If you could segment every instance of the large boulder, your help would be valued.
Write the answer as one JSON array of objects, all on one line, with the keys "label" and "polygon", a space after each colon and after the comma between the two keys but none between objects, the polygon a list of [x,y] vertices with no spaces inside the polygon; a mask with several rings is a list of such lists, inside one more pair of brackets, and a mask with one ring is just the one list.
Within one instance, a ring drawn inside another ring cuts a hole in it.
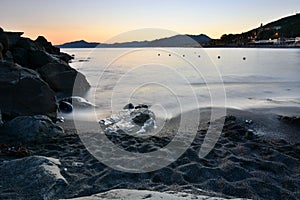
[{"label": "large boulder", "polygon": [[[61,165],[58,159],[51,158],[47,157],[37,156],[32,156],[7,162],[0,166],[0,172],[1,176],[0,181],[0,186],[2,191],[4,191],[1,195],[0,193],[0,199],[4,198],[9,199],[54,199],[58,198],[61,192],[65,189],[68,184],[65,178],[61,175],[59,166]],[[7,194],[5,191],[10,191]]]},{"label": "large boulder", "polygon": [[7,120],[18,116],[31,115],[36,115],[40,114],[45,115],[53,119],[56,119],[57,113],[57,107],[55,93],[49,88],[48,84],[43,81],[35,71],[25,68],[13,63],[9,62],[0,62],[0,109],[1,109],[3,118]]},{"label": "large boulder", "polygon": [[12,52],[12,54],[14,62],[22,66],[27,66],[29,65],[28,58],[28,50],[24,49],[25,48],[16,47],[11,50]]},{"label": "large boulder", "polygon": [[64,64],[60,64],[50,63],[46,65],[44,65],[44,66],[37,69],[37,70],[41,76],[58,95],[59,96],[64,97],[68,97],[73,95],[77,95],[80,96],[86,93],[90,87],[90,85],[87,81],[84,75],[72,68],[68,65]]},{"label": "large boulder", "polygon": [[28,54],[28,67],[32,69],[36,69],[50,63],[62,63],[62,61],[58,58],[53,55],[46,52],[46,51],[41,50],[38,50],[34,51],[29,51]]},{"label": "large boulder", "polygon": [[50,139],[52,137],[60,135],[64,133],[63,129],[52,122],[51,119],[46,116],[41,115],[37,115],[35,116],[21,116],[17,117],[10,121],[4,124],[0,129],[0,136],[5,138],[7,140],[13,141],[17,141],[21,143],[34,143],[46,141]]}]

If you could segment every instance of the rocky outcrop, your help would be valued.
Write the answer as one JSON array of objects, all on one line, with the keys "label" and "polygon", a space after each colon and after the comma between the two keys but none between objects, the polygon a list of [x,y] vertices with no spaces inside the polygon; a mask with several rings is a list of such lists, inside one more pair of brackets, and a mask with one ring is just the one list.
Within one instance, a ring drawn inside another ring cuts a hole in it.
[{"label": "rocky outcrop", "polygon": [[[28,38],[20,38],[13,48],[12,47],[12,51],[13,57],[15,62],[25,67],[27,67],[33,69],[40,67],[49,63],[64,63],[66,62],[60,60],[59,58],[55,57],[55,54],[51,54],[47,52],[43,46],[42,47],[43,43],[41,42],[35,42]],[[39,41],[42,39],[38,40]]]},{"label": "rocky outcrop", "polygon": [[29,38],[21,37],[22,32],[5,32],[0,27],[0,61],[3,57],[4,61],[0,63],[0,93],[6,95],[1,95],[0,100],[0,106],[5,120],[13,119],[15,117],[23,115],[35,115],[39,114],[46,115],[55,120],[57,108],[55,96],[60,98],[69,97],[74,95],[81,96],[85,94],[90,87],[84,75],[69,66],[68,63],[73,57],[65,53],[60,52],[60,48],[54,47],[45,37],[40,36],[34,41]]},{"label": "rocky outcrop", "polygon": [[45,115],[53,119],[56,119],[57,113],[57,107],[55,94],[50,88],[47,83],[42,80],[39,76],[37,72],[20,66],[16,64],[8,62],[0,62],[0,109],[1,109],[3,118],[7,120],[18,116],[27,115],[36,115],[40,114]]},{"label": "rocky outcrop", "polygon": [[64,190],[68,184],[65,178],[61,175],[59,167],[61,163],[57,159],[39,156],[34,156],[15,160],[7,162],[1,165],[0,172],[1,176],[0,183],[0,188],[6,188],[6,191],[10,191],[9,194],[0,194],[0,198],[5,198],[10,197],[7,199],[45,199],[45,200],[58,198],[60,192]]},{"label": "rocky outcrop", "polygon": [[52,122],[51,119],[46,116],[41,115],[38,115],[34,116],[21,116],[17,117],[10,121],[4,124],[0,129],[0,134],[1,136],[5,136],[6,139],[10,139],[13,141],[17,141],[20,143],[31,143],[35,142],[35,143],[49,140],[52,137],[60,135],[64,133],[63,129]]},{"label": "rocky outcrop", "polygon": [[66,97],[74,95],[79,95],[79,96],[85,93],[90,87],[90,86],[86,79],[84,75],[69,66],[65,64],[49,63],[37,69],[37,71],[41,76],[58,95]]}]

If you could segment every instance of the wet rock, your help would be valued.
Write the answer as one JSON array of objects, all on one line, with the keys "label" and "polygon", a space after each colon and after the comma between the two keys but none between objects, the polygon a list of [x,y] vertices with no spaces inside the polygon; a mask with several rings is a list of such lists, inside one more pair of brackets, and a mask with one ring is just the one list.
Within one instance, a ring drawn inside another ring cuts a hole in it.
[{"label": "wet rock", "polygon": [[71,62],[72,59],[74,59],[74,56],[72,56],[66,53],[61,52],[55,56],[60,59],[61,60],[62,60],[67,63]]},{"label": "wet rock", "polygon": [[2,112],[3,119],[11,119],[18,116],[25,115],[40,115],[38,114],[46,115],[52,119],[56,119],[57,114],[56,112],[57,108],[55,94],[43,80],[39,76],[35,71],[25,68],[10,62],[0,62],[0,108]]},{"label": "wet rock", "polygon": [[126,105],[122,108],[125,109],[134,109],[135,108],[133,104],[131,103],[130,103]]},{"label": "wet rock", "polygon": [[96,105],[95,105],[83,98],[78,96],[73,96],[65,98],[64,98],[61,100],[69,103],[73,106],[77,108],[89,108],[96,107]]},{"label": "wet rock", "polygon": [[7,162],[2,165],[0,169],[1,178],[0,180],[0,184],[2,188],[6,188],[6,190],[11,190],[15,194],[15,198],[20,196],[25,199],[54,199],[58,198],[61,192],[65,189],[68,184],[65,178],[61,175],[59,167],[60,163],[58,159],[51,158],[39,156],[32,156]]},{"label": "wet rock", "polygon": [[64,133],[63,129],[52,122],[51,119],[46,116],[41,115],[37,115],[35,116],[20,116],[4,124],[0,129],[0,135],[3,137],[15,142],[22,143],[29,143],[46,141],[50,139],[52,137],[60,135]]},{"label": "wet rock", "polygon": [[145,104],[138,104],[140,105],[133,107],[136,109],[144,108],[148,108],[149,106]]},{"label": "wet rock", "polygon": [[149,110],[146,109],[144,110],[135,111],[131,112],[130,116],[131,114],[132,118],[132,121],[137,124],[142,126],[142,124],[143,126],[145,122],[151,118]]},{"label": "wet rock", "polygon": [[59,108],[60,112],[67,113],[71,113],[73,111],[73,107],[71,103],[64,101],[60,101],[59,104]]},{"label": "wet rock", "polygon": [[90,87],[90,85],[87,81],[84,75],[69,66],[65,64],[51,63],[49,63],[37,69],[41,76],[49,85],[55,92],[62,96],[67,97],[74,95],[78,95],[78,96],[82,95],[86,93]]}]

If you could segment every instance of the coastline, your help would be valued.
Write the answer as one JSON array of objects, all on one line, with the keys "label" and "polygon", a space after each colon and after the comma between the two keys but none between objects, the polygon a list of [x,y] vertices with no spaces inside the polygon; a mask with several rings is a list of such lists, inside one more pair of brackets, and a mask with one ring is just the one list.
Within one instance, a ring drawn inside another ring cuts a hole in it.
[{"label": "coastline", "polygon": [[259,45],[243,46],[234,46],[222,45],[218,45],[216,46],[202,46],[202,48],[248,48],[252,49],[250,48],[256,49],[254,48],[270,49],[300,49],[300,48],[299,44],[298,46],[294,46],[278,45],[279,46],[275,45]]}]

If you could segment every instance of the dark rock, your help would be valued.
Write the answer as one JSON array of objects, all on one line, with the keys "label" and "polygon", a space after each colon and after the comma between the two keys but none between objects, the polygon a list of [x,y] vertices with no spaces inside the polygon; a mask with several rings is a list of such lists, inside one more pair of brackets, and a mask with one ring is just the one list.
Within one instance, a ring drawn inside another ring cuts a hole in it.
[{"label": "dark rock", "polygon": [[59,55],[58,53],[56,57],[65,62],[68,63],[73,59],[74,59],[74,56],[70,56],[70,55],[66,53],[60,52]]},{"label": "dark rock", "polygon": [[59,104],[59,110],[64,113],[71,113],[73,111],[73,107],[72,104],[66,101],[60,101]]},{"label": "dark rock", "polygon": [[14,59],[12,54],[10,50],[8,50],[3,56],[4,60],[10,62],[14,62]]},{"label": "dark rock", "polygon": [[42,36],[38,36],[38,37],[35,41],[36,44],[41,47],[47,52],[51,54],[58,54],[60,53],[60,49],[56,47],[55,47],[50,43],[52,42],[48,42],[46,38]]},{"label": "dark rock", "polygon": [[72,96],[70,97],[64,98],[60,101],[64,101],[69,103],[73,106],[79,108],[89,108],[96,107],[96,105],[95,105],[83,98],[78,96]]},{"label": "dark rock", "polygon": [[7,34],[4,32],[2,28],[0,28],[0,46],[2,47],[0,52],[2,55],[6,53],[9,47],[9,43]]},{"label": "dark rock", "polygon": [[26,49],[17,47],[12,49],[12,53],[14,61],[14,62],[22,66],[28,66],[28,51]]},{"label": "dark rock", "polygon": [[21,116],[17,117],[10,121],[6,123],[1,127],[0,132],[1,136],[10,139],[8,140],[17,141],[23,143],[41,142],[46,140],[46,141],[50,139],[52,137],[60,135],[64,132],[62,128],[54,124],[51,120],[51,119],[46,116],[41,115],[37,115],[35,116]]},{"label": "dark rock", "polygon": [[0,62],[0,95],[0,107],[4,119],[11,119],[18,116],[23,115],[36,115],[40,114],[49,116],[50,118],[55,119],[57,114],[56,112],[57,108],[55,94],[43,80],[39,76],[35,71],[22,67],[13,63],[7,62]]},{"label": "dark rock", "polygon": [[130,103],[126,105],[122,108],[125,109],[133,109],[134,107],[135,106],[131,103]]},{"label": "dark rock", "polygon": [[36,44],[34,41],[29,38],[23,38],[23,37],[19,39],[15,46],[16,47],[20,48],[25,49],[28,51],[34,51],[43,50],[43,48],[42,48],[37,45]]},{"label": "dark rock", "polygon": [[150,107],[149,106],[145,104],[140,104],[137,106],[135,106],[135,109],[146,108]]},{"label": "dark rock", "polygon": [[74,95],[78,95],[78,96],[82,95],[87,92],[90,87],[90,86],[86,79],[84,75],[69,66],[65,64],[59,64],[49,63],[49,64],[37,69],[41,76],[49,85],[55,92],[62,96],[66,97]]},{"label": "dark rock", "polygon": [[62,63],[59,59],[52,55],[44,51],[40,50],[35,50],[37,51],[29,51],[28,54],[28,67],[32,69],[36,69],[50,63],[54,63],[59,64],[57,63]]},{"label": "dark rock", "polygon": [[7,190],[12,190],[15,195],[20,197],[24,197],[24,199],[54,199],[58,198],[61,192],[65,189],[68,184],[65,178],[61,175],[59,167],[61,165],[58,159],[51,158],[39,156],[32,156],[7,162],[2,165],[0,169],[1,178],[0,183],[1,187]]},{"label": "dark rock", "polygon": [[21,32],[5,32],[8,38],[9,44],[9,49],[15,48],[14,47],[21,38],[21,36],[25,33]]},{"label": "dark rock", "polygon": [[146,121],[151,118],[150,114],[151,114],[149,110],[147,109],[142,109],[144,110],[140,110],[131,112],[132,121],[137,124],[143,126]]},{"label": "dark rock", "polygon": [[279,120],[283,123],[289,124],[295,126],[300,127],[300,117],[293,117],[283,116],[279,116]]}]

